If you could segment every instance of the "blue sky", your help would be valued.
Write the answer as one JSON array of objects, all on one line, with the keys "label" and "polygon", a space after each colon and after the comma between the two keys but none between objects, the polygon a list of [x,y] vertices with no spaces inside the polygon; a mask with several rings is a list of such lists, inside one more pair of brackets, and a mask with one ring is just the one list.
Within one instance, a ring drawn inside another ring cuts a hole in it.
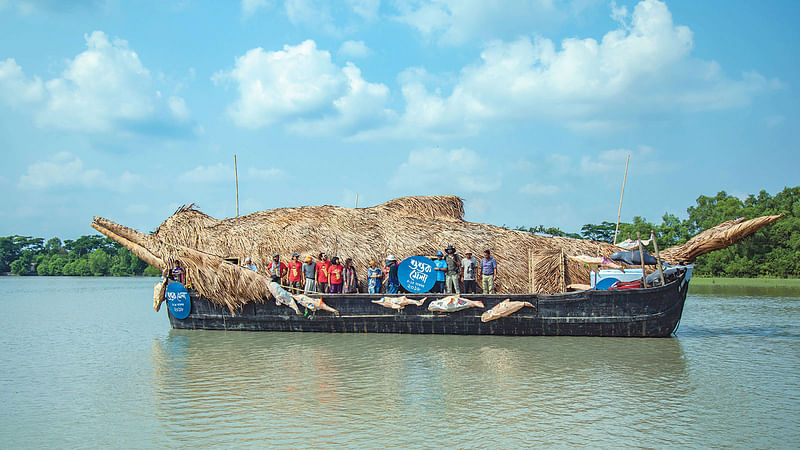
[{"label": "blue sky", "polygon": [[798,169],[799,3],[774,1],[614,1],[348,0],[329,2],[313,0],[175,1],[0,1],[0,224],[0,233],[69,238],[91,233],[88,223],[97,214],[144,231],[152,230],[182,204],[193,202],[218,219],[235,215],[233,155],[238,157],[240,213],[289,206],[329,204],[348,207],[373,205],[404,195],[456,194],[465,199],[467,220],[511,226],[544,224],[578,232],[582,224],[615,220],[626,155],[631,155],[622,220],[638,215],[657,222],[666,211],[681,216],[700,194],[712,195],[721,190],[741,196],[764,189],[771,193],[799,184]]}]

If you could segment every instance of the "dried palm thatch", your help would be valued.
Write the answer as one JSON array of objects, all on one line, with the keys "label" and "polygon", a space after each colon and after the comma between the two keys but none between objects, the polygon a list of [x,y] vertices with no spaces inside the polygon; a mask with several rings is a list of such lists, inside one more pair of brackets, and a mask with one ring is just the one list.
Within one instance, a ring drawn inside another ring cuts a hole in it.
[{"label": "dried palm thatch", "polygon": [[750,236],[762,228],[785,216],[784,214],[763,216],[748,220],[740,218],[724,222],[695,236],[684,244],[661,251],[661,256],[663,260],[671,263],[692,262],[701,255],[730,246]]},{"label": "dried palm thatch", "polygon": [[619,248],[607,243],[560,237],[547,237],[485,224],[463,221],[463,200],[454,196],[398,198],[374,207],[353,209],[333,206],[314,206],[275,209],[222,220],[214,219],[189,205],[180,209],[159,226],[153,235],[146,235],[103,218],[95,217],[93,227],[105,235],[125,246],[150,265],[163,269],[178,257],[187,267],[193,287],[203,296],[234,310],[251,301],[262,301],[269,296],[266,277],[227,262],[225,258],[241,259],[250,256],[263,273],[276,252],[286,262],[293,252],[316,257],[319,252],[342,258],[352,258],[358,274],[364,274],[370,260],[381,261],[390,253],[402,258],[417,255],[431,255],[449,245],[454,245],[460,255],[469,250],[479,257],[488,248],[497,260],[499,267],[496,288],[499,293],[539,292],[544,293],[564,292],[568,284],[589,282],[589,268],[564,256],[573,255],[608,256]]}]

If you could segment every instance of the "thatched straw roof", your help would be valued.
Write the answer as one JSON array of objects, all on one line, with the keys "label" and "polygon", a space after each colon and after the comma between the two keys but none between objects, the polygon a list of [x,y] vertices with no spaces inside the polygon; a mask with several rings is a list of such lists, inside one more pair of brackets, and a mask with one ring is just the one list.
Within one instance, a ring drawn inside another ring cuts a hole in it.
[{"label": "thatched straw roof", "polygon": [[688,262],[693,262],[697,257],[710,252],[728,247],[750,236],[762,228],[785,216],[784,214],[763,216],[748,220],[740,218],[724,222],[697,235],[682,245],[672,247],[661,252],[661,256],[665,261],[673,263]]},{"label": "thatched straw roof", "polygon": [[[452,244],[462,256],[468,249],[479,259],[485,249],[491,250],[499,265],[497,287],[498,293],[529,292],[553,293],[564,291],[568,284],[588,282],[589,271],[583,264],[569,259],[566,255],[608,256],[619,248],[607,243],[560,237],[547,237],[486,224],[463,221],[463,200],[454,196],[398,198],[374,207],[353,209],[333,206],[311,206],[270,210],[222,220],[215,219],[190,206],[181,208],[158,227],[153,235],[146,235],[97,216],[92,226],[105,235],[127,247],[147,263],[160,268],[170,266],[173,259],[178,258],[188,267],[194,288],[201,294],[234,310],[249,301],[260,301],[269,296],[264,274],[274,252],[279,253],[282,261],[288,261],[292,252],[316,257],[320,252],[343,259],[352,258],[362,283],[370,260],[382,261],[390,253],[401,259],[416,255],[432,255]],[[242,258],[251,257],[263,274],[257,274],[226,262],[224,258]]]}]

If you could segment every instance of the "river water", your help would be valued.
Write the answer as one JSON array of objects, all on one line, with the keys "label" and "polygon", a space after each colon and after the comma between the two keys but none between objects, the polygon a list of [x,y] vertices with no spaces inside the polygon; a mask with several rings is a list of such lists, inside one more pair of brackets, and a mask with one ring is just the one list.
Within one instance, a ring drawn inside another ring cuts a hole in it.
[{"label": "river water", "polygon": [[0,277],[0,441],[4,448],[57,447],[381,447],[529,447],[533,446],[650,447],[800,447],[800,296],[792,291],[708,288],[691,290],[677,337],[663,339],[378,335],[342,335],[318,333],[261,333],[171,330],[164,310],[156,314],[151,307],[153,278],[100,278]]}]

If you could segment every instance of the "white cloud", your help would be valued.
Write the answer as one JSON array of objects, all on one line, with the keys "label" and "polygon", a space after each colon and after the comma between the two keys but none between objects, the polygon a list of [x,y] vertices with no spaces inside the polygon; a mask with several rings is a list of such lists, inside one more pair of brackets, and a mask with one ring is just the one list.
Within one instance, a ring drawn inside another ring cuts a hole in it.
[{"label": "white cloud", "polygon": [[370,50],[363,41],[355,41],[349,40],[344,42],[343,42],[339,49],[338,53],[343,56],[351,58],[364,58],[370,55]]},{"label": "white cloud", "polygon": [[78,131],[95,132],[133,131],[137,133],[162,132],[165,125],[179,129],[189,117],[189,111],[181,97],[173,96],[165,99],[155,87],[150,71],[143,66],[136,52],[130,49],[126,41],[119,39],[110,40],[102,31],[96,31],[85,36],[87,49],[68,62],[61,76],[42,83],[37,76],[28,81],[24,76],[20,67],[10,58],[0,64],[0,93],[5,101],[11,104],[30,104],[38,125]]},{"label": "white cloud", "polygon": [[399,14],[395,19],[413,27],[425,38],[446,45],[460,45],[469,41],[511,37],[530,32],[532,28],[544,23],[558,21],[563,14],[555,6],[553,0],[436,0],[429,1],[409,0],[402,0],[397,2]]},{"label": "white cloud", "polygon": [[250,168],[247,172],[248,177],[252,180],[267,182],[283,179],[286,177],[286,173],[283,170],[275,168],[264,169]]},{"label": "white cloud", "polygon": [[168,103],[169,109],[174,117],[180,120],[187,120],[190,116],[190,112],[183,98],[173,96],[168,99]]},{"label": "white cloud", "polygon": [[59,188],[82,187],[96,189],[106,189],[118,192],[127,192],[146,185],[144,178],[140,175],[126,171],[118,175],[110,175],[100,170],[87,168],[80,158],[68,152],[60,152],[46,160],[37,162],[29,166],[24,174],[20,176],[18,187],[27,190],[45,190],[53,188]]},{"label": "white cloud", "polygon": [[336,36],[341,35],[341,31],[334,26],[329,2],[321,0],[285,0],[285,11],[290,22],[294,25],[303,25],[329,35]]},{"label": "white cloud", "polygon": [[212,78],[217,82],[231,81],[237,85],[239,97],[228,109],[230,115],[238,125],[249,128],[259,128],[281,121],[286,121],[294,131],[313,133],[330,133],[365,124],[372,124],[389,114],[383,107],[388,98],[388,89],[385,85],[366,82],[361,76],[360,70],[350,62],[341,68],[332,63],[330,53],[316,48],[314,41],[308,40],[296,46],[285,45],[282,51],[267,52],[260,48],[253,49],[237,59],[235,68],[228,72],[219,72]]},{"label": "white cloud", "polygon": [[434,148],[432,149],[414,150],[409,153],[408,159],[399,166],[395,173],[389,181],[389,186],[397,190],[419,192],[438,192],[446,194],[469,193],[482,193],[494,191],[501,187],[500,176],[488,169],[488,160],[482,158],[474,151],[464,148],[449,150]]},{"label": "white cloud", "polygon": [[541,184],[534,182],[522,186],[519,190],[521,193],[536,196],[550,196],[558,193],[560,190],[558,186],[546,184]]},{"label": "white cloud", "polygon": [[380,5],[380,0],[347,0],[347,3],[353,11],[356,14],[366,21],[375,21],[378,17]]},{"label": "white cloud", "polygon": [[[229,165],[221,163],[214,165],[205,166],[201,165],[185,172],[178,177],[181,182],[203,184],[226,183],[234,183],[235,179],[235,172],[233,167]],[[240,183],[246,180],[250,180],[266,182],[282,179],[286,177],[286,173],[282,170],[275,168],[264,169],[254,168],[249,168],[246,172],[240,170],[239,175],[239,179]]]},{"label": "white cloud", "polygon": [[269,6],[269,2],[266,0],[242,0],[241,5],[242,13],[245,18],[252,16],[258,9],[265,8]]},{"label": "white cloud", "polygon": [[9,58],[4,61],[0,61],[0,97],[10,105],[15,106],[40,101],[44,94],[43,84],[39,78],[35,77],[29,81],[25,76],[21,68],[14,59]]},{"label": "white cloud", "polygon": [[[555,121],[584,130],[618,129],[630,126],[637,121],[677,112],[723,109],[746,105],[755,94],[780,84],[755,73],[745,73],[740,81],[726,78],[718,64],[694,59],[689,55],[693,46],[692,33],[687,27],[674,25],[671,14],[664,3],[657,0],[642,0],[634,9],[628,25],[606,33],[602,40],[567,38],[557,47],[550,39],[522,37],[510,42],[493,41],[482,51],[480,62],[464,68],[449,95],[429,90],[418,77],[404,76],[400,80],[407,107],[395,129],[383,134],[404,135],[413,129],[433,134],[452,134],[460,131],[475,132],[489,121],[514,120],[524,121],[537,120]],[[614,14],[621,20],[625,10],[616,9]]]},{"label": "white cloud", "polygon": [[214,183],[229,182],[233,183],[235,176],[233,167],[221,163],[211,166],[198,166],[180,175],[178,179],[182,182],[193,183],[204,183],[209,184]]},{"label": "white cloud", "polygon": [[[431,74],[421,67],[408,68],[397,77],[404,106],[394,111],[387,106],[392,98],[387,85],[365,81],[359,68],[350,62],[342,68],[332,62],[329,52],[318,49],[312,40],[274,52],[256,48],[237,58],[234,69],[214,75],[214,81],[230,81],[238,88],[238,97],[227,110],[237,125],[254,129],[281,122],[293,131],[305,134],[339,134],[358,140],[418,137],[434,138],[473,135],[494,123],[516,125],[534,122],[551,122],[583,132],[605,132],[625,130],[646,121],[664,119],[676,114],[743,107],[761,92],[781,86],[779,81],[769,80],[755,72],[744,73],[737,80],[726,76],[718,63],[692,58],[693,36],[689,28],[674,24],[668,7],[659,0],[642,0],[630,11],[612,4],[611,16],[620,24],[597,41],[591,38],[567,38],[559,44],[542,37],[522,36],[510,41],[495,40],[485,45],[478,61],[467,66],[454,76]],[[433,19],[415,22],[424,29],[426,23],[434,28],[441,13],[449,17],[474,17],[463,8],[474,3],[437,0],[429,3],[403,2],[399,9]],[[361,45],[344,43],[340,53],[354,52]],[[525,6],[545,10],[553,6],[545,1]],[[298,10],[313,4],[298,0],[290,4]],[[481,2],[476,11],[494,8],[493,2]],[[460,34],[447,28],[442,36]]]}]

